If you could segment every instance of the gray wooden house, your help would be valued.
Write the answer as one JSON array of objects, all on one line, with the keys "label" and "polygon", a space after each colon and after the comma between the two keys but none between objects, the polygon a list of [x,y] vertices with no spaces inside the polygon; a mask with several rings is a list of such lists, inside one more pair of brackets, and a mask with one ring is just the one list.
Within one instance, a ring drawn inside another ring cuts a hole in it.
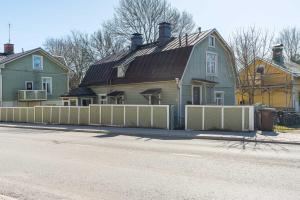
[{"label": "gray wooden house", "polygon": [[158,41],[144,45],[142,35],[137,33],[132,35],[130,49],[119,53],[111,55],[97,62],[90,67],[80,85],[80,90],[84,91],[85,97],[80,94],[72,95],[68,94],[64,96],[64,100],[77,98],[78,105],[81,101],[80,98],[89,98],[91,103],[108,104],[161,104],[174,105],[176,118],[181,125],[184,121],[184,107],[188,104],[210,104],[231,105],[235,105],[235,84],[236,74],[234,58],[231,49],[216,29],[206,30],[176,38],[171,36],[171,24],[164,22],[159,24],[159,36]]}]

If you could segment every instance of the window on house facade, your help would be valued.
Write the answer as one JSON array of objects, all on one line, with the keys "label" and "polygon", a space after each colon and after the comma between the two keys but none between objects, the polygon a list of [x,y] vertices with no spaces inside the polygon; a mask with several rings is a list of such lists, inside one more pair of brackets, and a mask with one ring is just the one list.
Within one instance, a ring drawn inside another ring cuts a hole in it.
[{"label": "window on house facade", "polygon": [[149,105],[160,105],[161,103],[160,94],[152,94],[154,95],[149,95]]},{"label": "window on house facade", "polygon": [[70,99],[69,104],[71,106],[78,106],[77,99]]},{"label": "window on house facade", "polygon": [[98,94],[99,101],[98,99],[99,104],[107,104],[107,99],[108,99],[106,94],[100,94],[99,96]]},{"label": "window on house facade", "polygon": [[224,105],[224,92],[222,91],[215,91],[215,101],[217,105]]},{"label": "window on house facade", "polygon": [[28,90],[33,90],[33,82],[31,81],[26,81],[25,84],[25,89]]},{"label": "window on house facade", "polygon": [[52,78],[50,77],[42,77],[42,89],[48,92],[46,93],[49,95],[53,94],[52,93]]},{"label": "window on house facade", "polygon": [[125,68],[123,66],[119,66],[117,69],[117,74],[118,78],[121,78],[125,77]]},{"label": "window on house facade", "polygon": [[63,103],[64,106],[69,106],[69,100],[64,100]]},{"label": "window on house facade", "polygon": [[192,104],[195,105],[200,105],[202,102],[202,87],[200,86],[192,86]]},{"label": "window on house facade", "polygon": [[81,105],[84,106],[90,106],[88,105],[92,104],[92,98],[85,98],[81,99]]},{"label": "window on house facade", "polygon": [[122,94],[122,96],[119,96],[115,97],[115,103],[118,104],[124,104],[125,100],[125,98]]},{"label": "window on house facade", "polygon": [[209,40],[208,38],[209,43],[209,47],[215,47],[215,37],[213,36],[209,36]]},{"label": "window on house facade", "polygon": [[33,55],[32,59],[33,61],[33,70],[43,70],[43,57],[39,55]]},{"label": "window on house facade", "polygon": [[216,53],[208,52],[206,54],[206,71],[207,75],[210,75],[215,76],[217,73],[217,55]]}]

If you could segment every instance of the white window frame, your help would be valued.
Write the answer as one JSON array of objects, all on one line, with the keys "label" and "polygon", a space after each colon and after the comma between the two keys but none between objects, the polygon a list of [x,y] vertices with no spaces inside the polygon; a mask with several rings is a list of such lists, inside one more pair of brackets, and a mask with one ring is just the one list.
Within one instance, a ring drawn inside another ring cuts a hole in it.
[{"label": "white window frame", "polygon": [[[211,47],[215,48],[216,44],[215,45],[216,41],[216,40],[214,36],[210,35],[208,38],[208,46]],[[211,45],[211,41],[213,41],[213,45]]]},{"label": "white window frame", "polygon": [[[218,54],[210,51],[206,51],[206,75],[213,76],[217,76],[218,72]],[[212,54],[216,56],[215,67],[215,73],[208,72],[208,54]]]},{"label": "white window frame", "polygon": [[[114,97],[115,104],[119,104],[117,102],[117,98],[120,98],[121,96],[122,100],[122,104],[125,104],[125,95],[122,95]],[[120,105],[121,105],[121,104],[120,103]]]},{"label": "white window frame", "polygon": [[[152,98],[150,97],[155,96],[151,94],[151,96],[149,93],[148,97],[148,101],[149,105],[155,105],[157,104],[152,104]],[[158,104],[159,105],[161,105],[161,94],[158,94],[158,101],[159,99]]]},{"label": "white window frame", "polygon": [[[217,106],[218,105],[224,105],[225,103],[225,92],[223,91],[214,91],[214,100]],[[222,99],[222,104],[218,104],[218,103],[217,99]],[[218,93],[222,95],[222,98],[217,98],[217,96]]]},{"label": "white window frame", "polygon": [[[39,55],[32,55],[32,64],[33,70],[35,70],[42,71],[43,69],[43,63],[44,65],[43,60],[43,56]],[[41,60],[41,67],[39,69],[35,68],[34,61],[35,57],[39,57]]]},{"label": "white window frame", "polygon": [[69,99],[69,106],[71,106],[71,101],[76,101],[76,105],[74,106],[78,106],[78,99],[77,98],[75,99]]},{"label": "white window frame", "polygon": [[117,67],[117,77],[120,78],[124,78],[125,76],[125,67],[121,66]]},{"label": "white window frame", "polygon": [[[108,98],[107,94],[98,94],[98,103],[101,104],[108,104]],[[106,97],[105,100],[106,103],[102,103],[101,100],[102,102],[102,98],[100,97],[105,96]]]},{"label": "white window frame", "polygon": [[81,106],[83,106],[83,100],[91,100],[91,104],[93,104],[93,98],[81,98]]},{"label": "white window frame", "polygon": [[33,85],[33,81],[25,81],[25,90],[29,90],[27,88],[27,83],[31,83],[32,85],[32,91],[34,86]]},{"label": "white window frame", "polygon": [[192,99],[192,105],[194,105],[194,89],[195,87],[199,87],[200,89],[200,97],[199,95],[200,101],[199,100],[201,106],[202,104],[203,100],[202,102],[203,92],[203,85],[192,85],[191,91],[192,90],[191,92],[192,96],[191,95]]},{"label": "white window frame", "polygon": [[67,102],[68,103],[67,107],[68,106],[70,105],[70,101],[68,100],[63,100],[63,104],[61,105],[65,106],[64,103]]},{"label": "white window frame", "polygon": [[[44,83],[43,79],[49,79],[50,81],[50,93],[48,93],[46,94],[52,95],[53,93],[53,86],[52,77],[41,77],[42,87],[40,88],[45,89],[43,87],[43,83]],[[46,91],[47,93],[47,89],[46,87]]]}]

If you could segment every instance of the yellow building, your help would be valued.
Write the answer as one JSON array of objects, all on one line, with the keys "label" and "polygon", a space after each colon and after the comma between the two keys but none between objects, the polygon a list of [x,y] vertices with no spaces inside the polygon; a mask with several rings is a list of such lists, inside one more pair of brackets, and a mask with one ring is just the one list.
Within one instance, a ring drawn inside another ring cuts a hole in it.
[{"label": "yellow building", "polygon": [[238,104],[263,104],[272,107],[280,109],[284,109],[299,111],[299,107],[300,77],[300,65],[291,61],[284,61],[283,52],[283,45],[279,45],[273,47],[273,56],[272,60],[256,58],[254,62],[247,68],[240,70],[239,75],[239,84],[236,91],[236,100]]}]

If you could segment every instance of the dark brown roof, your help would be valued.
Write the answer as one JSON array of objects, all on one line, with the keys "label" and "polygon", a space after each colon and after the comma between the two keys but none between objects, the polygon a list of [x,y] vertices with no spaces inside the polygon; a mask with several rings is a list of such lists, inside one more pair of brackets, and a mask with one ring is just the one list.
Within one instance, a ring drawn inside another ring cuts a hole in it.
[{"label": "dark brown roof", "polygon": [[147,95],[157,94],[161,93],[162,89],[160,88],[151,88],[153,89],[148,89],[140,93],[140,94]]},{"label": "dark brown roof", "polygon": [[108,94],[107,95],[107,96],[114,97],[124,95],[124,91],[115,91],[111,92]]},{"label": "dark brown roof", "polygon": [[83,87],[79,87],[74,89],[73,89],[69,92],[68,93],[61,96],[62,97],[80,97],[87,96],[92,97],[97,95],[89,88]]},{"label": "dark brown roof", "polygon": [[[172,38],[165,46],[159,46],[157,42],[152,43],[140,46],[136,51],[124,51],[118,54],[111,55],[97,62],[89,68],[80,86],[102,85],[109,84],[123,84],[130,83],[151,82],[158,81],[175,80],[175,78],[181,78],[194,45],[203,39],[213,31],[211,30],[197,33],[178,38]],[[117,66],[126,66],[127,69],[124,78],[117,78]]]}]

